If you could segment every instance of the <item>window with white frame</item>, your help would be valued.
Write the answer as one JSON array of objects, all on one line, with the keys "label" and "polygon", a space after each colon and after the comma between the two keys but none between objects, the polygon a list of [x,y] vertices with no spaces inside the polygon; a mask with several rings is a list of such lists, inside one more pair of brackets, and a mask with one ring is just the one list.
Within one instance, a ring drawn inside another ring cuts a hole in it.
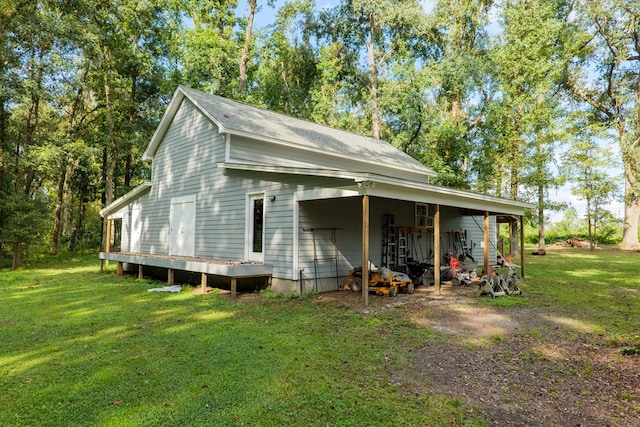
[{"label": "window with white frame", "polygon": [[433,216],[429,216],[429,205],[422,203],[415,203],[415,227],[420,228],[425,228],[433,226]]}]

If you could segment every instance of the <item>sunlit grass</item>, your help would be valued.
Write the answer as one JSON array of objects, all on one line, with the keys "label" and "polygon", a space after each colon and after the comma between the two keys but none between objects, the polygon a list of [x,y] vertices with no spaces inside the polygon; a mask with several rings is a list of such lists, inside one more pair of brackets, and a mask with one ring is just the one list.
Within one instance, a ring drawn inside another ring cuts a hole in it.
[{"label": "sunlit grass", "polygon": [[573,319],[577,322],[581,322],[602,333],[631,333],[637,331],[638,327],[637,315],[640,311],[640,252],[623,252],[615,250],[600,250],[574,249],[551,250],[546,257],[527,257],[527,277],[522,286],[526,293],[536,296],[535,305],[552,305],[557,312],[570,312]]},{"label": "sunlit grass", "polygon": [[[396,367],[414,363],[411,354],[437,337],[430,328],[420,326],[402,310],[392,308],[367,314],[352,310],[343,300],[278,298],[258,294],[235,301],[225,294],[198,295],[186,289],[177,294],[149,293],[148,288],[165,285],[159,282],[115,277],[113,264],[101,275],[95,256],[62,260],[43,260],[42,267],[0,272],[3,297],[0,306],[0,389],[3,393],[3,409],[0,413],[0,426],[22,426],[259,425],[263,426],[300,425],[418,425],[441,426],[484,425],[462,401],[428,394],[416,384],[403,382],[392,375]],[[593,337],[594,341],[634,353],[640,346],[636,319],[640,310],[640,254],[609,251],[557,250],[544,257],[528,257],[522,296],[479,299],[480,304],[492,306],[498,316],[506,316],[515,308],[545,308],[544,323],[561,330]],[[521,358],[557,358],[558,349],[544,345],[529,354],[511,356]],[[497,333],[474,345],[493,346],[509,338],[508,331]],[[548,333],[543,326],[528,331],[530,339],[541,339]]]},{"label": "sunlit grass", "polygon": [[150,293],[146,291],[159,283],[113,276],[113,266],[103,275],[95,258],[46,263],[44,268],[0,273],[0,285],[4,293],[0,313],[0,388],[3,392],[3,409],[0,413],[0,426],[49,425],[64,426],[217,425],[483,425],[457,401],[424,394],[410,386],[392,381],[390,365],[405,362],[410,349],[421,347],[431,333],[402,318],[398,311],[373,316],[351,312],[334,302],[259,297],[233,301],[226,295],[198,295],[187,290],[177,294]]}]

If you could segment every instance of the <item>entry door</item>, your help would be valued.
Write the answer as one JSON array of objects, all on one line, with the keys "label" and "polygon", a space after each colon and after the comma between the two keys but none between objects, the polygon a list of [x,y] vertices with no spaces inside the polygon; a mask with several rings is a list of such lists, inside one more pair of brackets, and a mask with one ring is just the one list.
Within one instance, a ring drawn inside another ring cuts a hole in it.
[{"label": "entry door", "polygon": [[247,232],[248,259],[252,261],[264,261],[264,238],[265,234],[264,221],[264,194],[250,195],[248,199]]},{"label": "entry door", "polygon": [[169,254],[180,256],[194,256],[195,250],[195,196],[189,196],[185,197],[175,198],[171,200],[170,219],[170,243]]},{"label": "entry door", "polygon": [[139,253],[140,249],[141,234],[142,230],[141,211],[140,206],[134,206],[131,211],[130,224],[130,252]]}]

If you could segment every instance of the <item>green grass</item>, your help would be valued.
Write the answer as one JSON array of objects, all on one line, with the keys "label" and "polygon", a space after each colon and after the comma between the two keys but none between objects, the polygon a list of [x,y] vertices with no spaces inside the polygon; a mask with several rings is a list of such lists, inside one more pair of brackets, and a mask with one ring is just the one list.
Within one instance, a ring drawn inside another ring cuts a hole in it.
[{"label": "green grass", "polygon": [[611,250],[565,249],[552,251],[550,255],[543,257],[527,257],[527,278],[521,288],[530,296],[526,304],[550,306],[559,314],[567,314],[602,333],[613,335],[631,335],[639,333],[637,316],[640,311],[640,253]]},{"label": "green grass", "polygon": [[[419,384],[399,378],[397,366],[409,366],[414,351],[441,337],[418,325],[402,309],[392,308],[367,314],[353,310],[346,302],[310,295],[279,297],[267,291],[234,301],[226,294],[199,295],[186,289],[177,294],[149,293],[147,289],[165,284],[130,277],[116,278],[112,268],[102,275],[95,255],[68,259],[44,259],[20,271],[0,271],[0,388],[3,398],[0,426],[135,426],[198,425],[323,426],[376,425],[483,426],[485,422],[459,400],[430,394]],[[529,257],[522,296],[479,299],[497,310],[540,307],[554,314],[554,321],[563,328],[592,336],[594,343],[608,345],[636,358],[640,348],[637,321],[640,310],[640,254],[605,251],[559,250],[545,257]],[[498,342],[506,337],[496,336],[491,339]]]},{"label": "green grass", "polygon": [[484,425],[458,401],[426,394],[392,378],[392,365],[406,362],[411,349],[422,347],[431,334],[427,329],[419,328],[393,311],[377,315],[359,314],[338,303],[315,298],[298,299],[254,297],[233,302],[228,295],[198,295],[187,290],[177,294],[146,292],[160,284],[98,273],[98,262],[94,257],[68,260],[60,264],[46,262],[43,267],[0,273],[0,287],[4,293],[0,310],[0,388],[3,398],[0,426],[65,426],[260,425],[264,426],[299,425]]}]

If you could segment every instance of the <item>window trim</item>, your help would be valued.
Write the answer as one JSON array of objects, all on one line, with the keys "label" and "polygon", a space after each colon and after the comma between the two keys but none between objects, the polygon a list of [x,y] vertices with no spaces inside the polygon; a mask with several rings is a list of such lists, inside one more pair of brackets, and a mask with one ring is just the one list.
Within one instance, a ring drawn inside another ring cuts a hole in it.
[{"label": "window trim", "polygon": [[[264,256],[266,247],[265,243],[266,232],[266,213],[265,192],[258,192],[256,193],[249,193],[246,195],[245,222],[245,259],[251,261],[264,262]],[[262,199],[262,243],[261,252],[253,252],[254,234],[254,201]]]}]

